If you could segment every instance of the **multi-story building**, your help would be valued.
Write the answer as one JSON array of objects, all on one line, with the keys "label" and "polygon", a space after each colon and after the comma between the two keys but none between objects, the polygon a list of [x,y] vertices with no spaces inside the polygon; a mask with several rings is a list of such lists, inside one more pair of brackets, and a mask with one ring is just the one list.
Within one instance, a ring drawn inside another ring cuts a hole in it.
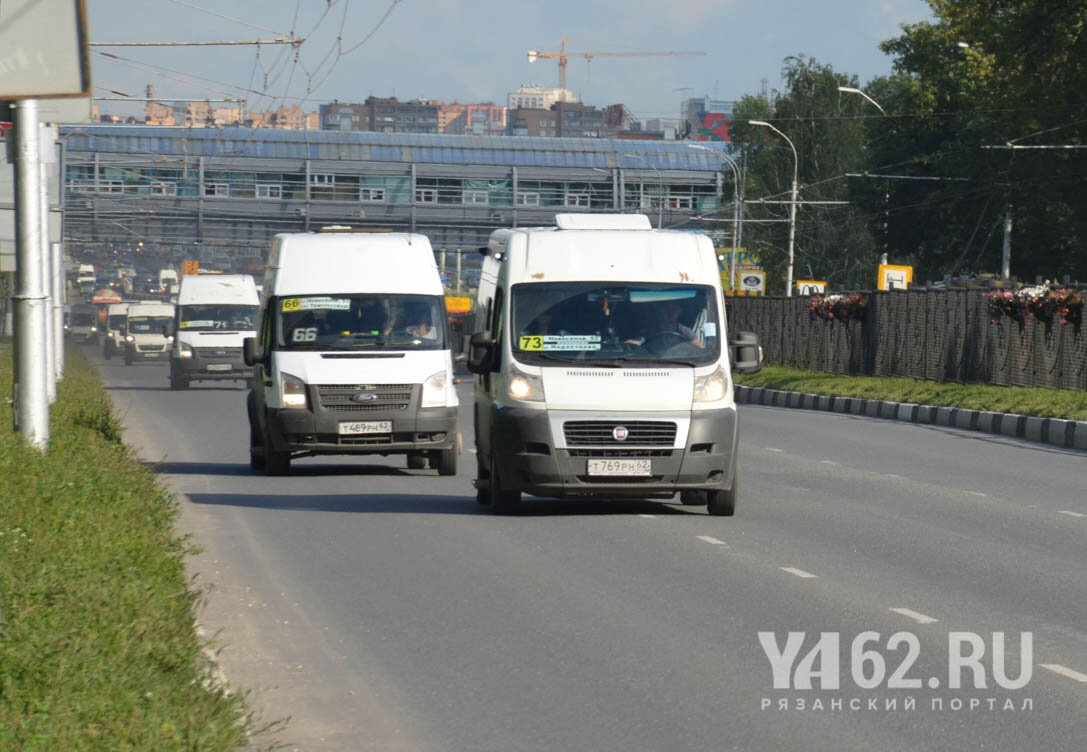
[{"label": "multi-story building", "polygon": [[731,141],[729,126],[733,113],[735,102],[703,97],[686,99],[681,107],[680,117],[685,124],[681,132],[687,132],[687,139],[703,141]]},{"label": "multi-story building", "polygon": [[518,108],[509,112],[507,123],[507,131],[508,135],[523,136],[581,138],[600,138],[605,135],[604,112],[594,107],[572,102],[557,102],[548,109]]},{"label": "multi-story building", "polygon": [[469,104],[454,103],[441,105],[439,109],[439,124],[440,132],[455,135],[501,135],[506,133],[506,107],[488,102]]},{"label": "multi-story building", "polygon": [[364,104],[332,102],[318,107],[321,130],[386,132],[391,133],[439,133],[439,103],[418,100],[401,102],[395,98],[369,97]]},{"label": "multi-story building", "polygon": [[291,104],[281,107],[275,110],[255,111],[248,112],[247,124],[253,127],[286,129],[295,130],[315,130],[319,128],[319,114],[315,112],[305,112],[300,106]]},{"label": "multi-story building", "polygon": [[507,108],[511,110],[518,108],[531,109],[550,109],[552,105],[558,102],[575,103],[579,101],[570,91],[555,87],[547,87],[531,85],[522,85],[516,90],[508,94]]}]

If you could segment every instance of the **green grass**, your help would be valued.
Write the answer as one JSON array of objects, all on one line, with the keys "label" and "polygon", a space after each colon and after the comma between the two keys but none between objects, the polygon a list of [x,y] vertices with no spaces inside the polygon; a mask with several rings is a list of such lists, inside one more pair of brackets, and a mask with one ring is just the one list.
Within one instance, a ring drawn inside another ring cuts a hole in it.
[{"label": "green grass", "polygon": [[194,615],[199,597],[187,580],[183,560],[191,545],[172,530],[178,507],[120,440],[121,429],[99,380],[89,363],[70,349],[57,403],[52,407],[50,452],[44,457],[23,443],[12,430],[11,349],[0,352],[0,750],[229,750],[244,746],[249,719],[241,696],[227,697],[207,682],[207,663],[195,633]]},{"label": "green grass", "polygon": [[894,401],[936,406],[946,406],[1045,417],[1087,420],[1087,392],[1083,391],[934,382],[903,378],[843,376],[767,365],[760,373],[752,375],[737,375],[736,382],[742,385],[815,394]]}]

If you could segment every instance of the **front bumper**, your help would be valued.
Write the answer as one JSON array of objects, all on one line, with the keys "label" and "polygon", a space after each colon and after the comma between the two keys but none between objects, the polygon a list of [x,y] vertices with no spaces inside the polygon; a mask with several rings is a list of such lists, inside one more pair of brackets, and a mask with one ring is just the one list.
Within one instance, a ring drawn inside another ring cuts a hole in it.
[{"label": "front bumper", "polygon": [[205,380],[246,380],[252,378],[254,371],[252,367],[246,365],[240,357],[206,357],[196,354],[190,358],[171,357],[171,367],[178,376],[188,381]]},{"label": "front bumper", "polygon": [[130,345],[126,350],[126,357],[136,361],[166,361],[169,356],[169,351],[164,349],[160,350],[154,350],[146,351]]},{"label": "front bumper", "polygon": [[[736,407],[710,411],[692,411],[685,447],[604,446],[556,448],[548,411],[503,406],[494,413],[494,447],[500,480],[504,488],[549,497],[590,496],[629,498],[670,498],[677,492],[685,490],[722,490],[731,488],[735,470],[738,425]],[[616,476],[612,477],[588,476],[588,459],[650,459],[651,475],[641,477]],[[653,414],[616,413],[615,421],[652,420]]]},{"label": "front bumper", "polygon": [[[331,409],[321,406],[316,387],[307,386],[307,408],[284,408],[267,410],[269,437],[275,450],[316,454],[393,454],[454,448],[457,444],[457,407],[418,408],[421,386],[416,383],[407,409],[379,409],[362,412]],[[392,422],[392,433],[339,435],[340,423],[388,421]]]}]

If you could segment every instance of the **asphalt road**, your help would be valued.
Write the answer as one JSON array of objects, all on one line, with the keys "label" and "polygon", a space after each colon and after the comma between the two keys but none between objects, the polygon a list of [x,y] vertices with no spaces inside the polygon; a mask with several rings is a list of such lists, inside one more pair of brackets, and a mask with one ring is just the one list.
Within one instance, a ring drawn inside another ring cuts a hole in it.
[{"label": "asphalt road", "polygon": [[[474,457],[466,451],[456,478],[405,469],[403,458],[300,460],[289,478],[266,478],[248,470],[244,390],[234,383],[169,392],[164,364],[125,366],[114,359],[100,368],[134,446],[182,496],[181,525],[205,550],[191,561],[197,584],[211,588],[201,622],[218,639],[220,665],[233,686],[250,689],[250,703],[266,721],[290,717],[271,737],[305,750],[904,750],[1084,750],[1087,716],[1087,454],[1002,437],[829,413],[742,405],[742,497],[736,518],[715,518],[676,503],[527,500],[525,515],[495,518],[473,500]],[[771,631],[780,649],[791,631],[806,633],[793,668],[840,672],[840,688],[777,689],[758,633]],[[851,643],[866,630],[880,634],[868,647],[885,659],[888,677],[902,664],[920,687],[892,690],[887,677],[865,689],[852,677]],[[949,689],[949,641],[952,632],[976,632],[985,642],[983,689],[970,669],[962,672],[963,689]],[[1007,678],[1021,676],[1021,632],[1032,635],[1031,679],[1019,689],[995,684],[994,632],[1005,632]],[[806,662],[820,633],[836,633],[840,648]],[[917,661],[887,640],[898,631],[917,636]],[[471,447],[470,383],[461,392],[465,448]]]}]

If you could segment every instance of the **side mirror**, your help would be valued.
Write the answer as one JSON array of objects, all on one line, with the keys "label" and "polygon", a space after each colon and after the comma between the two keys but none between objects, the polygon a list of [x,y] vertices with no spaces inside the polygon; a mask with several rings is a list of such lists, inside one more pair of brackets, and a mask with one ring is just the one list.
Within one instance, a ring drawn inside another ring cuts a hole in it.
[{"label": "side mirror", "polygon": [[732,358],[732,369],[741,374],[749,374],[758,373],[762,366],[762,349],[759,343],[759,336],[752,332],[739,332],[736,337],[730,343]]},{"label": "side mirror", "polygon": [[486,373],[492,371],[493,351],[493,341],[489,332],[478,332],[470,336],[468,347],[467,367],[470,372],[478,374]]},{"label": "side mirror", "polygon": [[253,337],[244,338],[243,345],[243,359],[246,365],[251,367],[256,365],[264,359],[257,339]]}]

